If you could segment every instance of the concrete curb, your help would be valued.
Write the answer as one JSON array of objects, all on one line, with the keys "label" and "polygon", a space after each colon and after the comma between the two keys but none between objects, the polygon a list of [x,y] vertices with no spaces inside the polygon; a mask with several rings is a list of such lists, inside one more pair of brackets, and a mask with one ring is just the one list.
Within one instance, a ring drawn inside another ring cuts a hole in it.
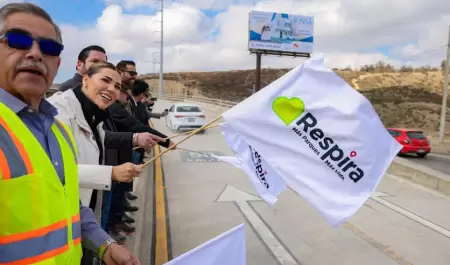
[{"label": "concrete curb", "polygon": [[396,157],[388,169],[388,173],[400,177],[404,178],[421,185],[438,191],[443,193],[450,196],[450,176],[448,175],[430,168],[416,164],[412,162],[402,158]]}]

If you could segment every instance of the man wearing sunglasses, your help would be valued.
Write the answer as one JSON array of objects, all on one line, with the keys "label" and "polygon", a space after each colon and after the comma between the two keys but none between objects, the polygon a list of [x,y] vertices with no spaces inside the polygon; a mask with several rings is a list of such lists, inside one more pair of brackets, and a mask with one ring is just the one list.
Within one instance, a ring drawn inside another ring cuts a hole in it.
[{"label": "man wearing sunglasses", "polygon": [[[134,61],[120,61],[116,67],[122,76],[122,80],[129,83],[129,87],[121,92],[123,94],[128,94],[128,102],[117,102],[111,105],[108,110],[118,131],[125,132],[148,132],[163,138],[167,138],[167,136],[148,126],[148,121],[144,123],[136,117],[136,112],[138,111],[136,102],[132,96],[132,88],[137,75]],[[133,187],[133,183],[121,183],[113,187],[110,213],[109,217],[110,233],[115,236],[122,231],[128,233],[134,232],[135,228],[130,224],[136,222],[133,218],[125,213],[139,211],[139,208],[131,204],[128,200],[136,200],[137,196],[132,194]],[[122,162],[138,162],[139,155],[133,154],[133,157],[123,157]],[[170,139],[163,142],[157,144],[167,148],[174,144]]]},{"label": "man wearing sunglasses", "polygon": [[128,250],[115,243],[100,227],[91,209],[80,204],[78,191],[77,149],[69,128],[54,118],[57,113],[55,108],[43,98],[54,79],[61,61],[60,55],[63,49],[61,31],[48,14],[42,8],[30,3],[11,3],[0,8],[0,56],[3,60],[0,69],[0,191],[2,197],[0,201],[0,264],[17,264],[44,263],[60,265],[81,263],[82,255],[81,244],[95,252],[107,265],[126,264],[141,264]]},{"label": "man wearing sunglasses", "polygon": [[116,66],[119,72],[121,73],[123,81],[128,82],[132,85],[136,79],[137,74],[136,69],[136,65],[134,61],[128,60],[121,60]]},{"label": "man wearing sunglasses", "polygon": [[58,91],[65,91],[74,87],[82,82],[82,78],[92,64],[100,62],[106,62],[107,58],[105,49],[96,45],[92,45],[85,48],[79,53],[76,68],[76,72],[74,76],[70,79],[61,84]]}]

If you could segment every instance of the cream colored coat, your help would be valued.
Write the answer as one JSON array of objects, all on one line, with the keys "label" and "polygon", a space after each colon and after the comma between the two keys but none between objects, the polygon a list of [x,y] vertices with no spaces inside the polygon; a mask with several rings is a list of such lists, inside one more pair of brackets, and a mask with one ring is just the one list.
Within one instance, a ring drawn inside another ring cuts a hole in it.
[{"label": "cream colored coat", "polygon": [[[57,118],[68,125],[71,129],[77,145],[78,153],[80,195],[80,199],[84,206],[89,206],[90,199],[92,195],[93,189],[102,190],[111,190],[111,184],[112,166],[100,165],[98,163],[100,152],[96,142],[93,137],[93,133],[85,118],[79,101],[71,89],[64,92],[57,92],[47,99],[51,104],[57,108],[58,112]],[[102,127],[103,123],[100,123],[97,128],[100,137],[100,141],[103,145],[104,141],[105,133]],[[101,205],[101,192],[99,192],[97,203],[97,206]],[[99,217],[101,207],[96,207],[96,216]],[[105,150],[104,145],[102,150]]]}]

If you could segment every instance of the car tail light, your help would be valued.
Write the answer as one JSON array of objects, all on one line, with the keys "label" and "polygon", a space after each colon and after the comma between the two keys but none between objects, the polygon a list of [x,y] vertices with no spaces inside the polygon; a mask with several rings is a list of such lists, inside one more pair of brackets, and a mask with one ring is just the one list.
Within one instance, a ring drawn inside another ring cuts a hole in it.
[{"label": "car tail light", "polygon": [[205,118],[205,115],[200,115],[197,117],[204,118]]},{"label": "car tail light", "polygon": [[403,142],[407,144],[410,144],[412,142],[407,139],[404,139]]},{"label": "car tail light", "polygon": [[183,118],[185,116],[183,115],[174,115],[175,118]]}]

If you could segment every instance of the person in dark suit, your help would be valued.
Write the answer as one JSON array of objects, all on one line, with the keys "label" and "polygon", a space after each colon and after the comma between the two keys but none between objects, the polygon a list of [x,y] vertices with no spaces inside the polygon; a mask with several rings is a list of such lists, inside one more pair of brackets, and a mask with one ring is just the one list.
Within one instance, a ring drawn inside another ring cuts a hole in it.
[{"label": "person in dark suit", "polygon": [[65,91],[74,87],[82,82],[82,78],[86,73],[90,66],[95,63],[102,62],[106,62],[107,58],[105,49],[96,45],[92,45],[85,48],[79,53],[76,68],[76,72],[74,76],[63,83],[59,86],[58,91]]},{"label": "person in dark suit", "polygon": [[[140,120],[143,124],[148,124],[150,118],[146,108],[145,104],[147,100],[146,96],[148,91],[149,87],[148,83],[143,80],[138,79],[134,81],[132,91],[132,96],[134,99],[136,103],[136,110],[135,117]],[[138,149],[140,150],[137,150],[139,154],[138,161],[139,163],[143,163],[144,155],[145,157],[145,151],[142,149]]]},{"label": "person in dark suit", "polygon": [[[148,126],[148,122],[144,123],[136,117],[137,109],[137,103],[132,96],[132,86],[135,80],[137,74],[134,62],[130,61],[122,61],[117,64],[117,69],[122,75],[122,87],[118,101],[112,104],[108,109],[117,131],[124,132],[148,132],[163,138],[167,138],[167,136]],[[118,233],[122,231],[128,233],[134,232],[135,228],[131,224],[136,221],[125,213],[139,211],[138,207],[132,205],[128,200],[136,200],[137,196],[130,193],[133,189],[133,183],[118,183],[112,192],[111,207],[109,221],[109,231],[112,233]],[[128,154],[125,158],[120,151],[119,156],[121,161],[133,162],[133,154],[130,158]],[[169,139],[158,144],[167,148],[174,144]]]},{"label": "person in dark suit", "polygon": [[146,95],[149,88],[149,85],[143,80],[138,79],[134,81],[132,92],[132,95],[136,103],[136,110],[135,117],[141,121],[142,123],[147,124],[149,119],[149,116],[144,101],[146,101]]}]

